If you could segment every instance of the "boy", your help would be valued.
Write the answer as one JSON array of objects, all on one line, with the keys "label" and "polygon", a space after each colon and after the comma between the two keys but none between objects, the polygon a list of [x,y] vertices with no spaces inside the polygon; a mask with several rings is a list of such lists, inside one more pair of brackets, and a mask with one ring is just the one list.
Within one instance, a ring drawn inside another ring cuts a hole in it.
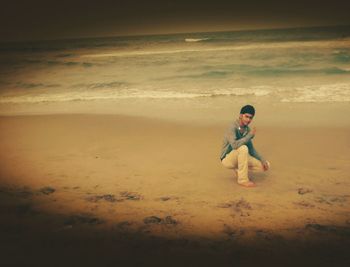
[{"label": "boy", "polygon": [[239,118],[231,124],[224,139],[221,156],[220,157],[222,163],[226,168],[235,169],[237,172],[238,184],[247,187],[256,187],[255,183],[249,180],[248,173],[248,169],[255,171],[268,171],[270,163],[264,159],[254,148],[252,141],[256,133],[256,128],[250,129],[248,125],[250,124],[255,114],[255,110],[253,106],[247,105],[241,108],[241,109]]}]

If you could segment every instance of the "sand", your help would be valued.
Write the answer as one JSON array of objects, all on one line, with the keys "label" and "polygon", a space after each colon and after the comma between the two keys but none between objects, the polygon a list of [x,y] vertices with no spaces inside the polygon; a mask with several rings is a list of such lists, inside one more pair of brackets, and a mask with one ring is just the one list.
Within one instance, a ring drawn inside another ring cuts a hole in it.
[{"label": "sand", "polygon": [[349,263],[350,211],[350,126],[284,126],[259,124],[254,145],[272,164],[270,172],[249,174],[258,187],[248,189],[237,185],[233,172],[223,167],[219,160],[222,138],[228,123],[199,124],[117,115],[100,115],[66,114],[62,115],[0,116],[0,228],[2,259],[4,265],[76,265],[174,266],[231,266],[235,263],[248,266],[300,265],[305,266],[345,266]]}]

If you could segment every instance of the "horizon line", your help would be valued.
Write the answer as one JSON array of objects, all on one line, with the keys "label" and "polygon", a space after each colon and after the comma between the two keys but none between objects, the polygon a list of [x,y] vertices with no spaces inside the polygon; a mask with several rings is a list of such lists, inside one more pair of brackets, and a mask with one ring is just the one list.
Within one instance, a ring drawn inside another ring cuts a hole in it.
[{"label": "horizon line", "polygon": [[86,39],[101,39],[112,38],[135,37],[157,36],[176,35],[186,34],[209,33],[214,33],[237,32],[245,32],[258,31],[281,30],[303,29],[322,28],[347,27],[350,27],[350,24],[336,24],[332,25],[325,25],[303,26],[279,27],[256,28],[248,29],[234,30],[200,31],[179,32],[163,33],[157,33],[135,34],[128,34],[114,35],[92,36],[68,37],[45,39],[21,40],[16,40],[0,41],[0,44],[11,44],[26,43],[30,42],[35,43],[40,42],[63,41],[77,40]]}]

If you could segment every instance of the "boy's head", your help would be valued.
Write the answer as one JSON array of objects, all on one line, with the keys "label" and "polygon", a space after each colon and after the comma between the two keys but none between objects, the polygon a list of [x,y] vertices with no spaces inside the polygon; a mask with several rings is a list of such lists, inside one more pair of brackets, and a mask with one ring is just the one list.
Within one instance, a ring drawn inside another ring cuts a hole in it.
[{"label": "boy's head", "polygon": [[255,108],[253,106],[249,105],[246,105],[241,108],[240,115],[239,117],[241,126],[248,126],[252,120],[255,114]]},{"label": "boy's head", "polygon": [[240,113],[241,114],[251,114],[254,118],[255,112],[255,108],[253,106],[249,105],[246,105],[242,107]]}]

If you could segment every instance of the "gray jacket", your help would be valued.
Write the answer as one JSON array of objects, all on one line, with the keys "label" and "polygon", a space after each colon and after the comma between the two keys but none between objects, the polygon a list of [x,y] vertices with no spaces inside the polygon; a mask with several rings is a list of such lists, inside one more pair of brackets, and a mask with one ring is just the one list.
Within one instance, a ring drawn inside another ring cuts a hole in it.
[{"label": "gray jacket", "polygon": [[228,130],[224,138],[220,160],[223,160],[227,154],[243,145],[245,145],[248,147],[249,153],[251,156],[263,162],[265,161],[263,157],[256,151],[253,145],[252,140],[254,138],[254,134],[250,133],[250,128],[247,126],[243,128],[245,128],[243,134],[240,131],[239,119],[238,119],[232,123],[228,129]]}]

